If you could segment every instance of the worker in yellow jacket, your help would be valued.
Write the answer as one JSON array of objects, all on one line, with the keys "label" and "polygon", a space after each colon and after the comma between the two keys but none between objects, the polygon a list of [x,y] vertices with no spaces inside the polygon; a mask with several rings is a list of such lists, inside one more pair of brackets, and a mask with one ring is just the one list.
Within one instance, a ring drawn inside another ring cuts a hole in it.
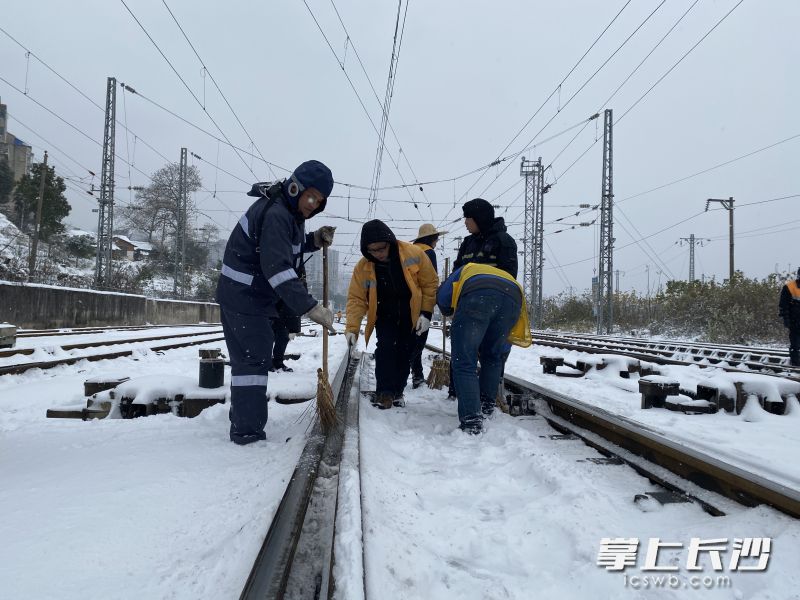
[{"label": "worker in yellow jacket", "polygon": [[[512,275],[501,269],[486,264],[468,263],[454,271],[442,285],[438,292],[437,304],[444,315],[454,315],[451,331],[451,361],[453,377],[457,394],[460,429],[470,434],[480,434],[483,430],[483,418],[491,416],[494,410],[496,392],[502,375],[504,360],[512,344],[524,347],[530,346],[532,342],[524,294],[520,285]],[[479,361],[481,367],[479,375],[476,368]]]},{"label": "worker in yellow jacket", "polygon": [[346,335],[350,347],[355,347],[362,320],[366,314],[365,339],[367,343],[374,329],[377,335],[375,355],[376,367],[376,406],[385,409],[403,405],[403,391],[406,385],[410,369],[410,362],[415,343],[415,337],[423,334],[429,329],[438,283],[437,274],[423,251],[410,243],[397,240],[390,228],[380,220],[371,220],[362,227],[360,245],[363,256],[355,266],[348,293]]}]

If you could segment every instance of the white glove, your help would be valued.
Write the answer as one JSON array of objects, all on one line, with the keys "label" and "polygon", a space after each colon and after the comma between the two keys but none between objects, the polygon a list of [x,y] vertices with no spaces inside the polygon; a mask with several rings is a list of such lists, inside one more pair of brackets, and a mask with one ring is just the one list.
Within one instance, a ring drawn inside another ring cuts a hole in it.
[{"label": "white glove", "polygon": [[420,315],[416,324],[415,329],[416,335],[420,336],[426,332],[430,327],[430,319],[429,319],[423,315]]},{"label": "white glove", "polygon": [[333,327],[333,314],[331,310],[318,303],[310,310],[306,314],[307,317],[326,328],[331,332],[336,333],[335,329]]},{"label": "white glove", "polygon": [[314,242],[317,247],[321,248],[324,246],[330,246],[333,242],[336,226],[322,226],[314,232]]},{"label": "white glove", "polygon": [[296,333],[289,333],[288,336],[289,341],[291,341],[295,339],[296,335]]},{"label": "white glove", "polygon": [[358,337],[357,334],[348,331],[345,335],[350,353],[351,357],[355,357],[357,353],[356,346]]}]

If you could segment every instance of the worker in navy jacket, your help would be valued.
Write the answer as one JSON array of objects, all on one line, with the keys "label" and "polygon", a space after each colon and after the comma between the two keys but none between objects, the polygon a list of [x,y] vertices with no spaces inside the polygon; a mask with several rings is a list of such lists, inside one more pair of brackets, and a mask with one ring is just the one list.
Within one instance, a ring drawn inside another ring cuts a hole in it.
[{"label": "worker in navy jacket", "polygon": [[324,210],[327,198],[334,186],[331,170],[321,162],[312,160],[303,163],[284,181],[254,184],[248,195],[257,198],[240,219],[231,234],[226,246],[216,297],[221,309],[221,319],[231,364],[230,440],[242,445],[266,439],[264,429],[268,416],[266,389],[274,339],[270,321],[279,316],[277,306],[280,300],[294,314],[303,315],[329,329],[333,330],[333,314],[309,294],[297,271],[302,266],[303,252],[312,252],[332,243],[335,227],[324,226],[311,233],[305,234],[304,221]]}]

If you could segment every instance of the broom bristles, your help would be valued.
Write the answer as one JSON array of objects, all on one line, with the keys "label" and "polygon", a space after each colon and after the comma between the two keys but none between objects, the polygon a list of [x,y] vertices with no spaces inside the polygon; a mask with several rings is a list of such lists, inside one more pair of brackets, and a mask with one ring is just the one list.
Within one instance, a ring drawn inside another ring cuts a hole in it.
[{"label": "broom bristles", "polygon": [[333,394],[331,386],[322,369],[318,368],[318,379],[316,399],[316,410],[323,432],[326,433],[336,426],[338,419],[333,398]]},{"label": "broom bristles", "polygon": [[443,358],[437,358],[433,360],[432,366],[427,379],[427,384],[429,388],[438,390],[450,384],[450,360]]}]

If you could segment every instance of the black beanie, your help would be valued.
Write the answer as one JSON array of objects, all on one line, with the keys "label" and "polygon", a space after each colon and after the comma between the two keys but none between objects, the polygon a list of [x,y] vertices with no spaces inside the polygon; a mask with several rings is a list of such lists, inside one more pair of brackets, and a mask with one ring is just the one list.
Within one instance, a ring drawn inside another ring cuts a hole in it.
[{"label": "black beanie", "polygon": [[471,218],[475,221],[479,228],[481,233],[486,234],[491,227],[494,221],[494,208],[489,202],[481,198],[476,198],[466,202],[463,206],[463,213],[465,218]]}]

